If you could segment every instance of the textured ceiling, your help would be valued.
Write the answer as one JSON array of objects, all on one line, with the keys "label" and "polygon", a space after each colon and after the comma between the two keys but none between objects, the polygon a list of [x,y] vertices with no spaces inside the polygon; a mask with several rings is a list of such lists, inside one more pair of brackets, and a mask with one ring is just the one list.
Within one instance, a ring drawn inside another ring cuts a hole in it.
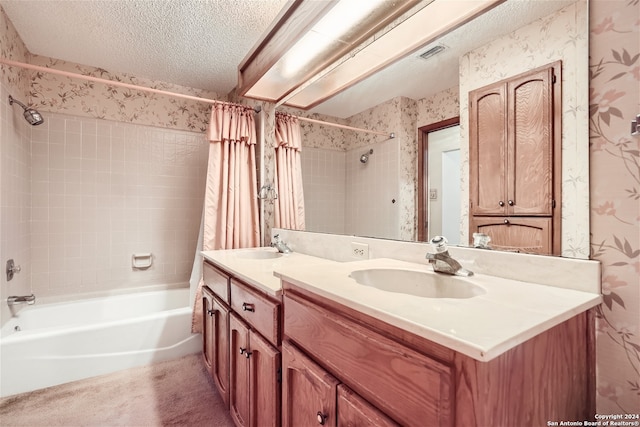
[{"label": "textured ceiling", "polygon": [[237,65],[254,45],[287,0],[43,0],[0,0],[1,4],[31,53],[60,59],[191,87],[211,90],[224,96],[235,87],[237,79]]},{"label": "textured ceiling", "polygon": [[[36,54],[191,87],[210,90],[224,96],[236,86],[238,65],[280,11],[286,0],[0,0],[2,6],[30,51]],[[429,60],[417,58],[428,46],[318,106],[310,111],[345,118],[397,96],[420,99],[458,84],[458,57],[498,36],[513,31],[577,0],[508,0],[483,17],[464,26],[440,41],[448,49]]]}]

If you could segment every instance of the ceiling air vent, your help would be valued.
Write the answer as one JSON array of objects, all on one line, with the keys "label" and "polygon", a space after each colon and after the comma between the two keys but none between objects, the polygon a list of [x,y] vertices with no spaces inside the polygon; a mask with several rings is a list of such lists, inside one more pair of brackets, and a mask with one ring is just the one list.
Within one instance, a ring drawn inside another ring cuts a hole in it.
[{"label": "ceiling air vent", "polygon": [[422,59],[427,59],[437,54],[445,49],[445,47],[441,45],[438,45],[431,48],[419,55],[419,57],[424,58]]}]

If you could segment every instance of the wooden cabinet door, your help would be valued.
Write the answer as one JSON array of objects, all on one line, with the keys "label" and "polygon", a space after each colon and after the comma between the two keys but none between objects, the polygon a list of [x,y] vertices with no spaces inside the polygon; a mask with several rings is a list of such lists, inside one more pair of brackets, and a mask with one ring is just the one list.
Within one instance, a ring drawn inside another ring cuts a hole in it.
[{"label": "wooden cabinet door", "polygon": [[211,372],[215,383],[224,402],[227,408],[229,407],[229,310],[215,295],[212,300],[212,312],[207,316],[213,319],[211,329],[213,333],[213,338],[209,340],[213,343]]},{"label": "wooden cabinet door", "polygon": [[367,426],[386,427],[397,427],[399,425],[363,399],[343,384],[338,385],[337,398],[338,398],[337,409],[337,423],[338,427],[363,427]]},{"label": "wooden cabinet door", "polygon": [[251,425],[255,427],[266,427],[270,426],[275,427],[280,426],[280,399],[281,393],[279,379],[281,364],[281,356],[280,352],[269,344],[264,338],[254,331],[250,331],[250,389]]},{"label": "wooden cabinet door", "polygon": [[496,249],[503,250],[509,250],[528,253],[543,254],[553,254],[553,249],[551,244],[552,240],[552,219],[543,217],[537,218],[520,218],[516,217],[502,218],[498,218],[486,217],[482,218],[474,217],[471,222],[472,231],[486,234],[491,237],[491,241],[490,245]]},{"label": "wooden cabinet door", "polygon": [[230,413],[234,421],[236,426],[250,426],[250,371],[249,358],[245,357],[249,349],[249,328],[233,313],[231,313],[229,323],[230,332],[229,341],[229,353],[230,371],[229,375],[230,379],[229,383],[230,401]]},{"label": "wooden cabinet door", "polygon": [[502,83],[476,90],[469,93],[470,110],[469,115],[470,139],[470,209],[472,215],[503,215],[506,211],[506,202],[505,198],[507,191],[506,185],[507,169],[507,121],[506,86]]},{"label": "wooden cabinet door", "polygon": [[214,332],[213,319],[211,315],[213,308],[213,292],[206,286],[202,288],[202,299],[203,319],[202,330],[203,352],[203,357],[205,365],[210,374],[213,375],[212,365],[214,349]]},{"label": "wooden cabinet door", "polygon": [[287,342],[282,342],[283,374],[282,419],[284,427],[301,427],[322,425],[335,427],[337,423],[336,416],[336,388],[339,382],[332,376]]},{"label": "wooden cabinet door", "polygon": [[522,75],[507,82],[508,104],[508,166],[507,211],[508,215],[532,216],[552,216],[553,188],[554,123],[553,84],[554,67],[550,67]]}]

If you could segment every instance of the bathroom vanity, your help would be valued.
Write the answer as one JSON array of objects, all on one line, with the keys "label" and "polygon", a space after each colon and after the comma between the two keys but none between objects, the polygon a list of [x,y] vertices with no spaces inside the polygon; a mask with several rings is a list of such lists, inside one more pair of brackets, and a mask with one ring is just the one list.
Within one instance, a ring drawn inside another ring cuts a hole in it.
[{"label": "bathroom vanity", "polygon": [[[449,295],[428,297],[412,295],[410,273],[429,280],[441,280],[428,265],[388,258],[343,262],[297,253],[282,256],[270,248],[205,252],[205,315],[205,320],[204,359],[237,425],[360,425],[479,426],[544,425],[548,421],[590,419],[595,411],[592,308],[600,302],[600,294],[477,274],[467,282],[447,282]],[[402,288],[400,292],[382,287],[395,272],[402,279],[391,285]],[[391,274],[378,283],[362,271]]]}]

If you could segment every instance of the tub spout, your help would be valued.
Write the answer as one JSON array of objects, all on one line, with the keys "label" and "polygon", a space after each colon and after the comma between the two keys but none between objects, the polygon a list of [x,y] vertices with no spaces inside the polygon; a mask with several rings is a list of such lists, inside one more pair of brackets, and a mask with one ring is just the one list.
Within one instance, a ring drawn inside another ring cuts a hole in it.
[{"label": "tub spout", "polygon": [[24,296],[9,296],[7,299],[7,303],[9,306],[26,303],[29,305],[33,305],[35,303],[35,299],[36,299],[34,294],[30,294],[32,295]]}]

